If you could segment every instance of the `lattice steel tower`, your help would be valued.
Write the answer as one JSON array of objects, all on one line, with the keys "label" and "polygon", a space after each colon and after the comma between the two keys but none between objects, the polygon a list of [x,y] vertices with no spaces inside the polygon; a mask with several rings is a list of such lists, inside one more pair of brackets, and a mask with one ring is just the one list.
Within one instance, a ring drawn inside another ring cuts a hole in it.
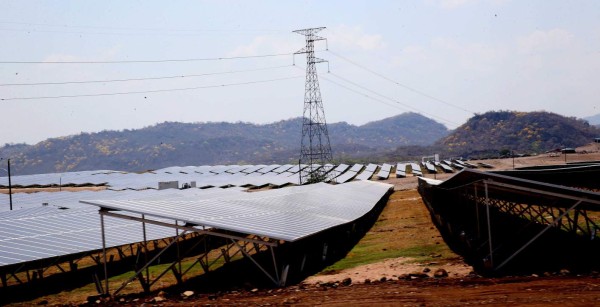
[{"label": "lattice steel tower", "polygon": [[300,163],[309,165],[304,171],[300,173],[300,182],[301,184],[325,181],[327,179],[327,171],[315,165],[318,164],[322,166],[333,161],[327,126],[321,96],[316,67],[316,63],[327,62],[325,60],[315,57],[314,50],[314,42],[326,39],[315,34],[326,28],[324,26],[319,28],[312,28],[292,31],[305,36],[306,42],[306,46],[294,54],[306,54],[307,61],[304,103],[301,145]]}]

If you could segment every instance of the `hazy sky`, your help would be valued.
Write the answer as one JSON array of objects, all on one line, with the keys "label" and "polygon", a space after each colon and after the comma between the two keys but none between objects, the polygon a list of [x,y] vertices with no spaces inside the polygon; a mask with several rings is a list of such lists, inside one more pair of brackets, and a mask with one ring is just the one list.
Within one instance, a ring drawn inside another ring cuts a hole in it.
[{"label": "hazy sky", "polygon": [[[305,57],[289,55],[304,46],[304,38],[292,30],[314,27],[328,27],[319,34],[328,39],[328,51],[324,42],[316,42],[317,56],[329,60],[330,74],[325,63],[318,66],[323,101],[328,122],[344,121],[357,125],[409,111],[418,112],[454,129],[474,114],[491,110],[548,111],[581,118],[600,112],[600,1],[421,0],[402,1],[45,1],[0,1],[0,128],[0,143],[35,143],[46,138],[105,130],[138,128],[166,121],[200,122],[218,121],[267,123],[302,115]],[[91,96],[90,95],[138,92],[134,94]],[[76,64],[47,63],[66,62],[87,62]],[[276,54],[281,56],[249,57]]]}]

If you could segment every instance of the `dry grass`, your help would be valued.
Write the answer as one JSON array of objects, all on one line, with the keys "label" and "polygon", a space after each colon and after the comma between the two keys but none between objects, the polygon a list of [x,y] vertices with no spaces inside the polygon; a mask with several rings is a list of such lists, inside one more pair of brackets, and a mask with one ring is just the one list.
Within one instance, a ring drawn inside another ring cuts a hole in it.
[{"label": "dry grass", "polygon": [[362,265],[376,262],[391,258],[404,257],[413,258],[415,262],[425,263],[433,261],[440,262],[454,260],[459,257],[449,249],[442,239],[439,232],[433,225],[429,214],[416,190],[404,190],[393,193],[375,225],[366,234],[354,248],[350,251],[346,257],[325,269],[323,273],[329,273]]}]

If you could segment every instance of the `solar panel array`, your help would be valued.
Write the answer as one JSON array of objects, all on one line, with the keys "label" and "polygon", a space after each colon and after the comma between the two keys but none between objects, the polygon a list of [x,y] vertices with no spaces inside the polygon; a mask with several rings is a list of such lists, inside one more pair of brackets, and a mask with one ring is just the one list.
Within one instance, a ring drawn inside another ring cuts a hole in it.
[{"label": "solar panel array", "polygon": [[[153,189],[158,189],[158,182],[178,181],[180,187],[185,183],[191,183],[195,182],[197,187],[255,186],[259,186],[268,184],[276,186],[299,183],[298,171],[307,166],[289,165],[218,165],[216,166],[200,166],[170,167],[140,174],[123,172],[104,171],[70,172],[32,175],[12,176],[12,183],[13,187],[81,186],[86,185],[107,185],[110,189],[117,190],[134,189],[132,190]],[[0,186],[7,187],[9,182],[7,177],[0,177]]]},{"label": "solar panel array", "polygon": [[[211,195],[216,195],[231,194],[233,191],[240,192],[242,188],[233,188],[225,189],[213,188],[211,189],[197,189],[181,190],[175,190],[171,189],[165,190],[117,191],[109,190],[68,192],[70,191],[54,192],[20,193],[13,194],[13,206],[14,212],[21,211],[18,209],[27,209],[43,207],[66,208],[76,209],[83,208],[88,208],[89,206],[79,203],[79,200],[85,198],[95,198],[112,199],[117,198],[126,199],[134,197],[138,198],[143,197],[152,197],[157,198],[163,195],[173,195],[177,193],[183,193],[200,197]],[[9,201],[8,195],[4,194],[0,194],[0,213],[9,211],[8,201]]]},{"label": "solar panel array", "polygon": [[345,183],[350,181],[354,179],[357,175],[364,167],[362,164],[356,164],[353,166],[345,172],[337,177],[333,179],[333,182],[340,184],[341,183]]},{"label": "solar panel array", "polygon": [[[10,211],[0,212],[0,267],[48,258],[65,256],[96,251],[102,248],[100,220],[97,207],[79,203],[82,198],[97,197],[122,200],[131,198],[156,201],[175,200],[181,201],[237,197],[244,192],[239,189],[210,189],[206,190],[194,189],[183,190],[141,191],[120,192],[107,190],[95,192],[91,191],[21,194],[23,203],[32,203],[30,208]],[[107,217],[105,223],[107,247],[113,247],[144,241],[140,223],[132,221]],[[174,229],[150,225],[146,225],[147,240],[152,240],[173,237],[175,233]],[[38,201],[42,199],[50,204],[46,206],[39,206]]]},{"label": "solar panel array", "polygon": [[111,209],[141,214],[154,217],[211,227],[219,229],[263,236],[278,240],[295,241],[333,227],[356,220],[371,210],[392,186],[368,181],[357,181],[339,185],[317,184],[247,194],[226,198],[203,200],[129,200],[83,200],[84,203]]},{"label": "solar panel array", "polygon": [[[23,217],[0,217],[0,267],[20,263],[93,251],[102,249],[99,215],[97,211],[88,209],[70,209],[64,210],[53,208],[39,213],[38,208],[21,210]],[[142,241],[139,223],[118,219],[110,219],[105,219],[107,246],[112,247]],[[147,228],[147,236],[149,240],[164,238],[175,235],[173,229],[151,226]]]}]

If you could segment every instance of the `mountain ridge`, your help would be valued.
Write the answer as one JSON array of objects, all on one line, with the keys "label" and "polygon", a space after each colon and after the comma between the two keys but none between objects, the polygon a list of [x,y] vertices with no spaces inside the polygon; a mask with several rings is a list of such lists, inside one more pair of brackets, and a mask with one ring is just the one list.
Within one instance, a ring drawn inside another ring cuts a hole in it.
[{"label": "mountain ridge", "polygon": [[492,156],[502,152],[514,151],[520,153],[540,153],[566,147],[576,147],[592,142],[594,138],[600,136],[600,128],[590,125],[586,120],[573,117],[568,117],[544,111],[532,112],[502,111],[492,111],[482,114],[477,114],[451,133],[435,143],[440,148],[444,148],[449,155],[474,156]]},{"label": "mountain ridge", "polygon": [[[14,160],[13,167],[17,174],[27,174],[102,169],[108,169],[130,171],[140,171],[178,165],[227,164],[265,164],[297,162],[300,144],[302,119],[298,117],[266,124],[238,123],[218,122],[190,123],[165,122],[139,129],[116,131],[109,130],[48,139],[33,145],[16,144],[0,147],[0,152]],[[445,126],[416,113],[405,113],[358,126],[344,122],[328,124],[334,158],[354,158],[392,149],[402,145],[430,145],[449,132]]]}]

